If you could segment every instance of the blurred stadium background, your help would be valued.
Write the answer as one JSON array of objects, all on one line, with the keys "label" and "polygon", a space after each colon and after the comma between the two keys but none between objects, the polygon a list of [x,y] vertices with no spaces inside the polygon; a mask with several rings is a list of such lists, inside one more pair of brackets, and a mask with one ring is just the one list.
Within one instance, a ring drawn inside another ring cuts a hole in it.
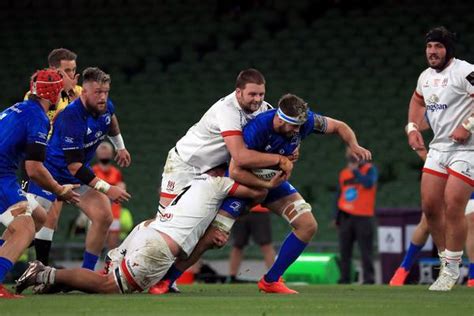
[{"label": "blurred stadium background", "polygon": [[[29,74],[47,65],[46,57],[52,48],[65,47],[78,53],[78,72],[89,66],[99,66],[112,75],[111,99],[115,102],[124,138],[133,159],[133,165],[123,173],[133,198],[127,206],[133,212],[136,222],[154,215],[157,204],[157,190],[167,152],[186,131],[218,99],[233,90],[235,77],[242,68],[254,67],[262,71],[267,80],[267,101],[275,105],[282,94],[292,92],[306,99],[315,111],[348,122],[357,132],[362,145],[371,149],[380,173],[377,207],[416,207],[419,203],[419,160],[408,148],[403,129],[406,122],[408,101],[415,87],[418,75],[425,66],[423,35],[431,26],[444,25],[461,36],[456,55],[462,59],[474,61],[474,20],[467,18],[473,7],[470,1],[405,0],[391,1],[300,0],[296,1],[270,0],[253,1],[117,0],[2,0],[0,4],[0,87],[0,103],[3,109],[20,100],[28,88]],[[334,194],[338,170],[344,166],[344,146],[337,138],[314,138],[306,140],[292,182],[312,205],[320,224],[320,231],[314,243],[337,241],[335,232],[328,227],[333,212]],[[67,208],[63,213],[56,245],[66,240],[67,224],[77,213]],[[288,231],[286,222],[274,217],[274,241],[282,240]]]}]

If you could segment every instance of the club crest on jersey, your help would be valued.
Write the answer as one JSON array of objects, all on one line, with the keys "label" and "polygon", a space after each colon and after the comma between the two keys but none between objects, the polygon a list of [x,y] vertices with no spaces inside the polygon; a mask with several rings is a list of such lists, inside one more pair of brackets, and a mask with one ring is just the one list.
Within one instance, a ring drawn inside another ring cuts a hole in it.
[{"label": "club crest on jersey", "polygon": [[448,78],[445,78],[444,80],[443,78],[442,87],[446,87],[448,84]]},{"label": "club crest on jersey", "polygon": [[159,216],[161,222],[165,222],[169,221],[173,218],[173,214],[171,213],[160,213]]},{"label": "club crest on jersey", "polygon": [[170,180],[169,182],[168,180],[167,186],[167,190],[170,191],[174,191],[175,186],[175,182]]},{"label": "club crest on jersey", "polygon": [[98,138],[102,135],[102,131],[98,131],[95,133],[95,137]]}]

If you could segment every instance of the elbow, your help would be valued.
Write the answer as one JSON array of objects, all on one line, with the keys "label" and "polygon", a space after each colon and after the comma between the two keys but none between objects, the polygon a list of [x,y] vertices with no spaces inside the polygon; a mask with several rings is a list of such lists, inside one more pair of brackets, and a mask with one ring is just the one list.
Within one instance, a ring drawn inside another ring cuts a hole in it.
[{"label": "elbow", "polygon": [[70,173],[74,176],[77,172],[81,165],[82,164],[73,163],[72,164],[68,164],[67,168]]}]

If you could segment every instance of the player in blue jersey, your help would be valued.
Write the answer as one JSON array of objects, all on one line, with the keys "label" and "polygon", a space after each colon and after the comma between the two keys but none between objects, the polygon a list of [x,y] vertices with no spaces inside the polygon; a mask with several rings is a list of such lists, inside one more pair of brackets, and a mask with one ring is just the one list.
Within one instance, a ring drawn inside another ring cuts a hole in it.
[{"label": "player in blue jersey", "polygon": [[[81,195],[78,206],[88,217],[92,222],[87,235],[83,263],[82,267],[94,270],[105,241],[109,227],[112,221],[112,216],[110,200],[120,202],[126,201],[131,197],[125,190],[117,186],[113,186],[95,176],[89,165],[95,154],[95,150],[107,135],[111,136],[120,143],[118,147],[116,161],[122,166],[128,166],[131,160],[128,152],[124,146],[113,104],[108,98],[110,87],[110,76],[97,68],[86,68],[83,73],[83,87],[80,97],[68,105],[56,118],[53,127],[53,133],[50,139],[45,166],[59,183],[72,183],[81,185],[78,191]],[[56,198],[55,194],[40,189],[35,182],[31,181],[27,191],[34,194],[37,200],[45,209],[49,209]]]},{"label": "player in blue jersey", "polygon": [[[78,202],[78,194],[73,192],[74,186],[69,184],[59,185],[43,165],[47,144],[47,137],[50,126],[46,112],[56,106],[63,87],[63,81],[61,76],[56,70],[47,69],[36,72],[31,78],[30,89],[31,94],[28,100],[14,105],[0,113],[0,222],[7,227],[0,241],[0,298],[16,298],[1,285],[7,272],[11,269],[14,263],[33,239],[35,231],[39,229],[46,216],[45,212],[32,197],[26,194],[20,187],[16,174],[20,164],[24,159],[26,171],[29,177],[37,182],[40,187],[54,192],[60,199],[70,202]],[[38,221],[36,226],[33,217]]]},{"label": "player in blue jersey", "polygon": [[[313,113],[302,99],[294,95],[286,94],[279,100],[278,109],[269,110],[259,115],[245,126],[243,130],[243,137],[248,149],[270,153],[276,153],[286,156],[291,156],[297,151],[302,140],[311,134],[338,134],[351,150],[351,154],[358,160],[371,160],[371,152],[358,145],[356,136],[350,127],[343,122]],[[311,207],[287,180],[278,187],[270,190],[263,205],[287,220],[293,229],[283,243],[275,263],[268,272],[260,281],[258,285],[263,292],[273,293],[292,294],[297,292],[288,288],[281,280],[281,276],[303,251],[316,232],[317,228],[317,223],[311,211]],[[215,245],[222,246],[222,231],[228,232],[232,226],[234,218],[240,216],[247,203],[245,200],[227,199],[220,208],[227,212],[220,212],[219,222],[214,225],[221,228],[221,232],[211,227],[187,260],[179,260],[172,266],[161,284],[165,293],[176,278],[199,258],[205,250]],[[231,162],[230,176],[239,182],[252,187],[266,187],[266,181],[258,178],[249,171],[242,168]]]}]

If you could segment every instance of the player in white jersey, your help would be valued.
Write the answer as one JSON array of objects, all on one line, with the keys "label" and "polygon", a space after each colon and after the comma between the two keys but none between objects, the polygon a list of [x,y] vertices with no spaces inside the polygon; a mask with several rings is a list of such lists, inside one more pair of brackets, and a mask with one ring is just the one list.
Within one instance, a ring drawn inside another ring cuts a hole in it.
[{"label": "player in white jersey", "polygon": [[[83,268],[58,270],[43,265],[38,261],[31,262],[29,267],[17,282],[17,293],[21,293],[26,288],[33,285],[41,285],[50,286],[55,284],[90,293],[123,293],[140,292],[150,287],[160,280],[178,256],[186,257],[191,253],[201,237],[215,217],[223,200],[228,196],[233,196],[261,200],[266,194],[265,190],[251,189],[235,182],[231,179],[223,176],[225,169],[218,167],[207,173],[194,178],[171,203],[156,219],[143,222],[136,226],[120,246],[108,253],[112,261],[106,274],[99,274]],[[277,186],[283,181],[284,177],[280,176],[272,179],[272,185]],[[46,293],[44,288],[38,293]]]},{"label": "player in white jersey", "polygon": [[163,171],[160,198],[160,209],[166,207],[181,189],[195,176],[203,173],[221,164],[229,162],[231,157],[242,167],[253,168],[260,168],[266,166],[278,166],[289,176],[293,165],[286,157],[276,154],[261,153],[256,151],[247,149],[242,138],[242,128],[250,119],[272,107],[264,101],[265,89],[265,80],[262,74],[256,69],[248,69],[240,72],[236,80],[236,87],[234,92],[216,102],[203,116],[198,123],[192,126],[170,151]]},{"label": "player in white jersey", "polygon": [[445,256],[446,264],[437,280],[430,286],[430,290],[447,291],[453,287],[459,276],[459,267],[467,232],[464,211],[474,186],[474,139],[471,135],[474,131],[473,100],[474,94],[474,65],[458,59],[454,58],[454,48],[455,36],[444,27],[436,27],[426,34],[426,56],[429,66],[419,77],[417,87],[410,101],[408,119],[406,129],[409,144],[413,150],[424,150],[423,137],[418,129],[425,116],[434,134],[423,170],[421,185],[421,206],[434,241],[441,249],[445,246],[445,251],[439,255]]}]

